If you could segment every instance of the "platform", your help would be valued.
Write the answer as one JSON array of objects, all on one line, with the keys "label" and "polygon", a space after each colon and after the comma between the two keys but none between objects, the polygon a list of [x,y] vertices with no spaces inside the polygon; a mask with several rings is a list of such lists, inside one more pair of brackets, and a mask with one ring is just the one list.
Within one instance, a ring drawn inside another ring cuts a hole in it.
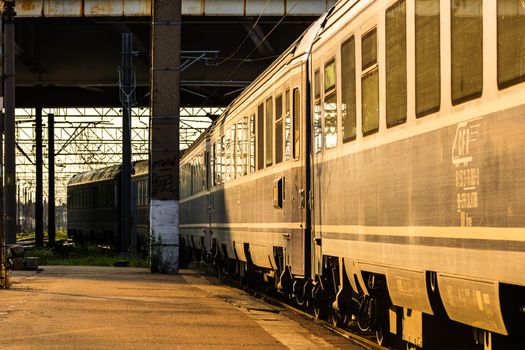
[{"label": "platform", "polygon": [[184,270],[177,276],[152,275],[145,269],[123,268],[46,266],[41,273],[18,272],[12,277],[13,284],[10,290],[0,290],[0,326],[1,332],[0,349],[206,349],[234,349],[243,347],[253,349],[332,349],[336,348],[362,349],[353,343],[332,333],[311,321],[290,312],[268,304],[251,296],[239,289],[225,285],[215,278],[201,275],[193,271]]}]

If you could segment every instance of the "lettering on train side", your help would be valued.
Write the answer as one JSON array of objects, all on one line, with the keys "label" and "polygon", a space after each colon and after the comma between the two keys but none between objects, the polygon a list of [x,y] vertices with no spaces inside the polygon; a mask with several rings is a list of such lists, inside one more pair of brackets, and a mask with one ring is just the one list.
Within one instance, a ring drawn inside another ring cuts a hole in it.
[{"label": "lettering on train side", "polygon": [[460,218],[460,226],[473,226],[472,210],[479,208],[480,168],[476,166],[474,150],[474,145],[478,140],[480,136],[480,127],[479,118],[471,121],[459,123],[457,126],[452,149],[452,162],[455,167],[456,208]]}]

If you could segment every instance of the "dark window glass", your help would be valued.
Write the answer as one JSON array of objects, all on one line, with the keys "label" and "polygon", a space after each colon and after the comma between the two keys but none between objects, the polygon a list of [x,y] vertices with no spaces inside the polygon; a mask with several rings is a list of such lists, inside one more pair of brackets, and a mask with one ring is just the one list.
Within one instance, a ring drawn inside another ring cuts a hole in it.
[{"label": "dark window glass", "polygon": [[273,126],[274,122],[273,111],[273,98],[271,97],[266,100],[265,106],[266,128],[265,127],[266,133],[266,166],[271,166],[273,163]]},{"label": "dark window glass", "polygon": [[363,35],[362,40],[362,71],[377,64],[377,32],[376,28],[375,28]]},{"label": "dark window glass", "polygon": [[[224,181],[226,182],[231,181],[234,175],[232,169],[234,161],[233,154],[234,156],[234,131],[230,128],[226,130],[224,142],[225,156],[225,162]],[[192,175],[194,172],[192,170]]]},{"label": "dark window glass", "polygon": [[337,106],[336,83],[336,64],[335,59],[325,64],[324,77],[324,86],[325,90],[324,103],[324,144],[327,149],[335,147],[337,144]]},{"label": "dark window glass", "polygon": [[283,158],[283,106],[282,95],[278,95],[275,100],[275,163],[277,164],[282,162]]},{"label": "dark window glass", "polygon": [[355,41],[353,36],[343,43],[341,47],[341,67],[342,75],[341,79],[342,95],[342,106],[341,104],[342,116],[343,142],[347,142],[356,138],[356,84],[355,61]]},{"label": "dark window glass", "polygon": [[284,142],[285,142],[284,146],[285,160],[290,160],[291,154],[291,137],[292,133],[291,130],[291,125],[290,102],[290,91],[286,89],[285,96],[285,105],[284,128]]},{"label": "dark window glass", "polygon": [[318,69],[314,74],[314,97],[317,98],[315,99],[320,98],[321,88],[320,72]]},{"label": "dark window glass", "polygon": [[482,58],[482,0],[451,0],[452,7],[451,30],[452,86],[452,100],[453,104],[458,104],[481,96],[483,83]]},{"label": "dark window glass", "polygon": [[250,118],[250,147],[250,173],[256,172],[255,171],[255,152],[256,138],[255,119],[255,115],[251,115]]},{"label": "dark window glass", "polygon": [[300,155],[300,135],[301,129],[300,131],[301,119],[301,103],[300,92],[298,88],[293,89],[293,159],[299,159]]},{"label": "dark window glass", "polygon": [[525,80],[525,1],[519,0],[498,0],[498,14],[497,29],[498,51],[498,61],[497,65],[498,73],[498,85],[500,89],[516,84]]},{"label": "dark window glass", "polygon": [[362,93],[362,125],[363,135],[368,135],[379,130],[379,76],[377,58],[377,29],[375,28],[364,34],[362,38],[362,54],[363,58],[362,65],[361,87]]},{"label": "dark window glass", "polygon": [[235,130],[236,135],[235,136],[235,155],[236,153],[235,162],[235,177],[237,178],[241,177],[244,173],[243,169],[244,149],[243,133],[244,133],[243,123],[242,120],[237,123]]},{"label": "dark window glass", "polygon": [[249,170],[248,171],[250,162],[249,157],[250,159],[250,136],[249,119],[246,115],[243,119],[242,137],[243,147],[242,170],[244,175],[248,174]]},{"label": "dark window glass", "polygon": [[440,5],[440,0],[416,0],[415,5],[416,16],[415,17],[415,26],[417,29],[415,32],[415,71],[416,85],[415,90],[416,96],[416,116],[419,117],[438,111],[440,107]]},{"label": "dark window glass", "polygon": [[324,79],[324,91],[326,92],[330,91],[335,88],[336,82],[336,65],[335,60],[332,60],[325,64]]},{"label": "dark window glass", "polygon": [[386,120],[388,128],[405,122],[407,113],[407,95],[406,38],[406,5],[405,0],[401,0],[386,10]]},{"label": "dark window glass", "polygon": [[320,90],[321,88],[320,71],[319,69],[314,72],[314,92],[315,90],[313,114],[314,118],[313,123],[314,121],[313,129],[314,127],[314,139],[315,153],[321,152],[322,148],[322,132],[321,107]]},{"label": "dark window glass", "polygon": [[264,139],[265,141],[264,132],[264,104],[260,104],[257,109],[257,170],[260,170],[264,168]]}]

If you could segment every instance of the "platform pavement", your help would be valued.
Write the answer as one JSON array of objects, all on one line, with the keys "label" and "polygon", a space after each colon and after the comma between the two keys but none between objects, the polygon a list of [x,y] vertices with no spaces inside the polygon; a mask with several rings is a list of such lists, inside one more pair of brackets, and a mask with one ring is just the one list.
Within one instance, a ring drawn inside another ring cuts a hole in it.
[{"label": "platform pavement", "polygon": [[48,266],[40,273],[17,272],[12,278],[13,284],[10,290],[0,290],[0,349],[18,350],[23,349],[142,349],[235,349],[239,348],[260,349],[362,349],[353,343],[328,331],[309,320],[279,309],[253,297],[239,289],[222,284],[217,279],[186,270],[175,276],[151,274],[145,269],[129,268]]}]

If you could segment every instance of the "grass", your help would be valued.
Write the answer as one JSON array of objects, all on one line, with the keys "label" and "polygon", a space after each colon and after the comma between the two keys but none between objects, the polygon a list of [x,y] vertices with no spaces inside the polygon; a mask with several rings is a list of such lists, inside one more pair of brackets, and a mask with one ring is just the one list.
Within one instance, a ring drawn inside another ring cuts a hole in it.
[{"label": "grass", "polygon": [[81,247],[73,245],[67,245],[59,244],[53,248],[40,248],[34,247],[25,251],[25,256],[39,257],[39,265],[57,265],[80,266],[113,266],[116,262],[123,261],[129,261],[130,267],[149,267],[149,262],[145,259],[129,259],[121,257],[112,250],[103,246],[92,245],[85,247]]},{"label": "grass", "polygon": [[[67,231],[64,229],[58,229],[56,232],[55,238],[57,241],[66,240],[67,240]],[[17,233],[17,237],[16,235],[17,240],[32,239],[36,238],[35,237],[35,232],[32,232],[28,233]],[[44,231],[44,237],[48,237],[48,230]]]}]

